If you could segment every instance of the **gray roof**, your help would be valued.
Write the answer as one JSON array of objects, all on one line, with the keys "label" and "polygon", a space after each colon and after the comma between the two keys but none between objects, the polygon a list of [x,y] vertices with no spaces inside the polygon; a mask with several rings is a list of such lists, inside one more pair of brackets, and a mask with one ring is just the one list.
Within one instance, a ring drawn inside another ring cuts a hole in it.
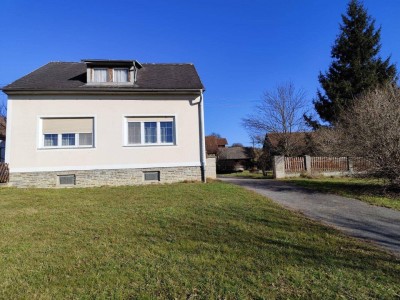
[{"label": "gray roof", "polygon": [[15,91],[83,91],[104,90],[105,86],[109,90],[130,90],[134,91],[147,90],[161,90],[166,89],[187,90],[204,89],[201,81],[193,64],[154,64],[144,63],[142,68],[138,70],[136,83],[132,86],[114,86],[86,85],[86,64],[83,62],[51,62],[6,86],[2,89],[5,93]]},{"label": "gray roof", "polygon": [[227,148],[221,148],[219,149],[218,158],[220,160],[242,160],[251,159],[251,153],[252,149],[249,147],[231,147]]}]

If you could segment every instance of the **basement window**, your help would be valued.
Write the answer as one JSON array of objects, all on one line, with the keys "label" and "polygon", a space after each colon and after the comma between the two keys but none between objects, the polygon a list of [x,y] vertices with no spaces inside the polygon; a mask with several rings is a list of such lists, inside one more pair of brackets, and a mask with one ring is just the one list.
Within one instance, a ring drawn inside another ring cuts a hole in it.
[{"label": "basement window", "polygon": [[64,186],[69,186],[76,185],[76,177],[73,173],[72,175],[58,175],[58,184]]},{"label": "basement window", "polygon": [[148,172],[143,172],[144,174],[144,181],[160,181],[160,172],[158,171],[146,171]]}]

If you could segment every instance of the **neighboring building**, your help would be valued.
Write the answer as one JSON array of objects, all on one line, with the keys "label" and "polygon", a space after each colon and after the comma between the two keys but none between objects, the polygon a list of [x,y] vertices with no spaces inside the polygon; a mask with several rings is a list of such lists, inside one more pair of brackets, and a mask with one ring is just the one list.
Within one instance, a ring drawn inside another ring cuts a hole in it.
[{"label": "neighboring building", "polygon": [[252,167],[252,147],[229,147],[220,149],[218,156],[217,163],[217,171],[220,173],[237,171],[241,171],[249,169]]},{"label": "neighboring building", "polygon": [[278,155],[282,155],[286,152],[290,152],[290,156],[315,155],[316,148],[313,144],[313,132],[294,132],[292,133],[268,133],[266,136],[266,140],[264,145],[264,149],[268,152],[270,156]]},{"label": "neighboring building", "polygon": [[0,116],[0,162],[4,162],[5,158],[5,151],[6,133],[6,121],[4,117]]},{"label": "neighboring building", "polygon": [[227,138],[219,138],[213,135],[209,136],[206,136],[205,139],[206,147],[206,151],[208,155],[218,155],[218,151],[222,148],[225,148],[228,143],[226,139]]},{"label": "neighboring building", "polygon": [[3,88],[8,98],[6,161],[9,165],[11,185],[50,187],[74,185],[79,186],[125,185],[160,182],[162,183],[186,180],[200,180],[205,178],[205,153],[203,113],[203,86],[194,66],[190,64],[141,64],[133,60],[98,60],[88,59],[81,62],[51,62]]}]

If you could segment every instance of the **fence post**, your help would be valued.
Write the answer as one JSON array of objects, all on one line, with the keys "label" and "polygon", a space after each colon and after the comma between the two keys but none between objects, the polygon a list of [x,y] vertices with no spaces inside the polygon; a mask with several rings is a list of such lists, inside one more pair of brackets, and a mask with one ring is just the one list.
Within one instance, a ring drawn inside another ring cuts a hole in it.
[{"label": "fence post", "polygon": [[348,156],[347,159],[347,165],[348,171],[351,175],[352,174],[354,173],[353,164],[353,160],[352,158]]},{"label": "fence post", "polygon": [[273,159],[273,177],[276,179],[281,178],[285,178],[285,163],[284,156],[274,156]]},{"label": "fence post", "polygon": [[304,162],[305,170],[307,174],[311,175],[312,171],[311,173],[311,156],[307,155],[305,155],[304,158]]}]

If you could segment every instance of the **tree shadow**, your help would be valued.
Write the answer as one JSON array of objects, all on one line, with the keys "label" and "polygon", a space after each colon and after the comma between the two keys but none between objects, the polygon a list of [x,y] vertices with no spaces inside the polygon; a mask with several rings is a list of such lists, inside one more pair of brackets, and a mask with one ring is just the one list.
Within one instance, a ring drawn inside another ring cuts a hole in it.
[{"label": "tree shadow", "polygon": [[398,190],[388,188],[381,184],[372,181],[363,183],[357,182],[347,182],[329,181],[314,179],[297,179],[289,182],[306,187],[319,189],[319,191],[341,193],[350,194],[354,194],[362,196],[366,196],[385,197],[391,198],[394,200],[400,200],[400,194]]},{"label": "tree shadow", "polygon": [[[186,245],[179,250],[181,244],[203,245],[204,249],[197,249],[201,251],[209,251],[205,249],[218,249],[215,251],[225,251],[228,257],[230,251],[244,253],[248,256],[255,255],[251,259],[256,260],[260,259],[286,260],[287,264],[306,269],[311,267],[318,269],[343,269],[372,272],[379,271],[400,278],[400,269],[392,263],[400,260],[394,256],[390,255],[379,249],[365,243],[361,243],[351,238],[346,237],[332,228],[310,221],[305,224],[299,224],[293,225],[293,220],[288,220],[281,216],[278,209],[275,213],[270,211],[265,218],[255,218],[247,217],[246,222],[250,225],[247,229],[233,225],[237,219],[243,219],[243,215],[232,213],[225,217],[229,220],[218,221],[217,216],[213,223],[206,223],[199,219],[195,220],[179,220],[174,218],[168,220],[169,225],[165,227],[166,232],[151,233],[153,241],[165,242],[165,236],[173,236],[170,241],[177,244],[174,251],[187,251]],[[259,230],[261,226],[265,226],[268,230]],[[268,260],[263,263],[268,264]],[[259,229],[254,230],[255,226]]]}]

